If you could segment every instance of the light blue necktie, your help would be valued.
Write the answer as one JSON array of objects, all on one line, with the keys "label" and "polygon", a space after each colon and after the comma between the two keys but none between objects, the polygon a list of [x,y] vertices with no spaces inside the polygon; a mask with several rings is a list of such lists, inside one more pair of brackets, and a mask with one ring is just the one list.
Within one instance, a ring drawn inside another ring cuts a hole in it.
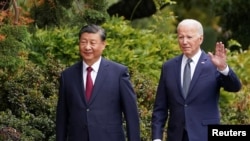
[{"label": "light blue necktie", "polygon": [[185,66],[184,70],[183,81],[183,86],[184,98],[186,98],[188,91],[191,80],[191,71],[190,62],[192,62],[192,59],[188,59]]}]

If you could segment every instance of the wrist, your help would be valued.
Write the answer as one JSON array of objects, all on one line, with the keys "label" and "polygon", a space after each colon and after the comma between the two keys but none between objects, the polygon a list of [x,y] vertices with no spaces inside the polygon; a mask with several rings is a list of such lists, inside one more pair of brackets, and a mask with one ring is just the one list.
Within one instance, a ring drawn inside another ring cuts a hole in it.
[{"label": "wrist", "polygon": [[221,71],[225,70],[227,68],[227,64],[226,63],[222,65],[217,67],[218,70]]}]

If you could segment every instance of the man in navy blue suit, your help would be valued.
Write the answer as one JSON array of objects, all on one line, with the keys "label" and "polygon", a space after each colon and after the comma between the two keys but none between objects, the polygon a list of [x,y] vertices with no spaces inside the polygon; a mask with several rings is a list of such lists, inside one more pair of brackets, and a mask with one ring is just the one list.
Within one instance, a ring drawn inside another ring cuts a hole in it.
[{"label": "man in navy blue suit", "polygon": [[[207,132],[209,124],[219,124],[220,122],[219,102],[220,90],[222,88],[227,91],[232,92],[238,92],[241,88],[241,82],[233,71],[226,62],[226,50],[222,42],[217,42],[215,48],[215,55],[210,52],[207,55],[200,47],[203,41],[203,27],[199,21],[192,19],[185,19],[178,24],[177,29],[177,33],[178,41],[182,54],[174,58],[169,60],[163,64],[155,101],[152,116],[152,139],[155,141],[161,141],[163,137],[164,128],[167,121],[167,141],[208,141],[208,134]],[[186,94],[184,93],[183,86],[183,79],[190,75],[183,75],[187,60],[191,60],[190,65],[190,71],[191,81],[188,85],[189,87]]]},{"label": "man in navy blue suit", "polygon": [[[56,140],[59,141],[133,141],[140,141],[140,133],[139,118],[135,93],[133,89],[127,67],[121,64],[105,59],[101,56],[106,44],[106,33],[102,27],[95,25],[87,25],[82,28],[79,33],[79,52],[83,60],[66,69],[61,73],[58,103],[56,117]],[[86,68],[92,67],[91,75],[91,79],[94,84],[90,98],[88,100],[85,92],[86,86],[87,72]]]}]

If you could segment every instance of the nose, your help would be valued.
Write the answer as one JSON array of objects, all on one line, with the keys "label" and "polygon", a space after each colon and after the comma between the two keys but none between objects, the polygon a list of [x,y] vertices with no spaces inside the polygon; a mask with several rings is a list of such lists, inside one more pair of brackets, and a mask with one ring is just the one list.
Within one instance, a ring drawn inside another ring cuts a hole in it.
[{"label": "nose", "polygon": [[188,38],[183,38],[183,39],[182,43],[185,44],[186,44],[188,40],[186,39]]},{"label": "nose", "polygon": [[86,47],[86,49],[90,49],[91,48],[90,44],[87,44]]},{"label": "nose", "polygon": [[87,44],[83,47],[87,50],[91,49],[91,44],[89,43],[85,43]]}]

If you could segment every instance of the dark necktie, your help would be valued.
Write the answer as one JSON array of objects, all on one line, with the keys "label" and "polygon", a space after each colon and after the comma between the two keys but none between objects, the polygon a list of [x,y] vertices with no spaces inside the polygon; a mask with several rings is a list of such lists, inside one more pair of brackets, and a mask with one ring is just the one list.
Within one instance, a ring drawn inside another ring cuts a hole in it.
[{"label": "dark necktie", "polygon": [[94,70],[90,67],[88,67],[87,70],[86,85],[86,98],[88,102],[89,100],[90,99],[93,87],[93,82],[91,76],[91,71]]},{"label": "dark necktie", "polygon": [[183,81],[183,87],[184,97],[186,98],[188,91],[191,80],[191,73],[190,62],[192,62],[192,59],[188,59],[185,66],[184,70]]}]

